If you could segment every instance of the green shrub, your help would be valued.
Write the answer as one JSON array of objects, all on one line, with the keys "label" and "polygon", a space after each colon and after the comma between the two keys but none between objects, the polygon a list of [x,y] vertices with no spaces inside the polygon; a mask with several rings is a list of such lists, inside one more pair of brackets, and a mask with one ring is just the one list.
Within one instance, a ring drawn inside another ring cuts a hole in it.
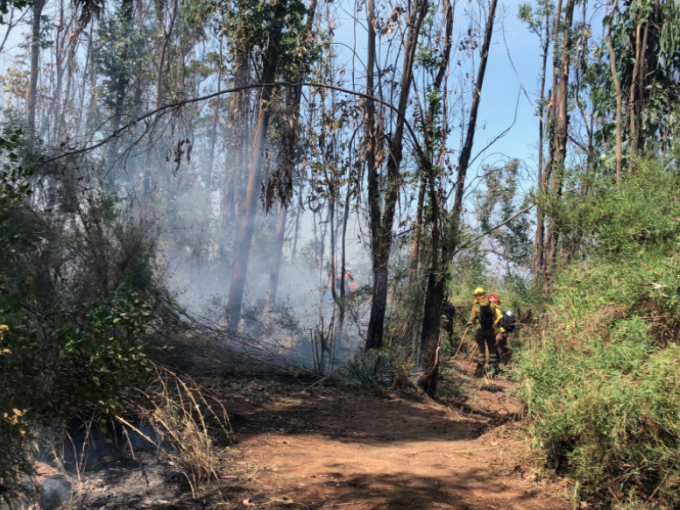
[{"label": "green shrub", "polygon": [[604,508],[641,509],[652,499],[657,509],[680,507],[680,349],[676,332],[680,323],[678,296],[680,277],[677,254],[680,243],[680,204],[677,197],[680,184],[676,169],[662,169],[658,163],[646,163],[626,179],[620,191],[602,185],[593,190],[590,200],[575,204],[564,224],[566,238],[584,225],[592,225],[577,256],[557,271],[543,322],[547,326],[535,348],[526,353],[519,367],[520,393],[534,422],[535,445],[547,451],[547,466],[578,481],[578,495]]},{"label": "green shrub", "polygon": [[[31,475],[36,442],[43,427],[57,425],[81,413],[103,420],[136,408],[138,397],[135,388],[151,369],[143,340],[153,315],[154,300],[129,288],[133,283],[120,276],[118,285],[99,275],[115,275],[116,259],[104,256],[114,251],[100,244],[101,236],[70,226],[77,222],[47,221],[41,211],[32,209],[28,200],[33,173],[20,165],[17,154],[22,144],[20,131],[0,136],[0,280],[0,500],[12,498],[26,488],[24,475]],[[102,211],[93,199],[87,221],[100,221]],[[119,273],[133,276],[137,274],[125,267]],[[70,236],[68,243],[59,238],[65,230]],[[104,220],[95,231],[103,231]],[[62,231],[56,225],[67,225]],[[87,296],[85,302],[75,300]],[[129,265],[136,263],[131,256]]]}]

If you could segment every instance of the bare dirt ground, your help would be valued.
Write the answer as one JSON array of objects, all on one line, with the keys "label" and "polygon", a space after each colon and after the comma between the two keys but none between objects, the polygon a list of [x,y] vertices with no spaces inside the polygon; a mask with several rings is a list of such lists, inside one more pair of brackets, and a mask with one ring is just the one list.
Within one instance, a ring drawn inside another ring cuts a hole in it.
[{"label": "bare dirt ground", "polygon": [[[258,379],[206,380],[203,384],[222,398],[231,418],[235,443],[225,453],[219,481],[202,488],[201,497],[191,498],[168,466],[149,466],[99,484],[100,497],[95,497],[96,487],[91,485],[88,502],[81,504],[81,508],[113,509],[118,508],[306,509],[311,510],[351,508],[357,510],[412,509],[502,510],[559,510],[573,508],[567,498],[567,483],[559,480],[549,482],[537,478],[527,453],[528,440],[521,434],[526,425],[517,419],[518,407],[510,392],[512,384],[502,379],[493,381],[471,379],[469,364],[450,366],[441,392],[447,396],[436,402],[407,389],[398,391],[374,386],[302,385]],[[106,483],[119,486],[117,497],[106,494]]]},{"label": "bare dirt ground", "polygon": [[[507,392],[512,385],[506,381],[477,381],[470,378],[468,364],[453,372],[464,386],[453,389],[468,395],[448,398],[459,405],[452,406],[403,391],[397,392],[375,387],[293,387],[254,381],[245,386],[233,382],[231,396],[226,398],[237,440],[238,462],[226,476],[236,476],[230,486],[237,491],[221,503],[224,508],[297,508],[318,509],[349,508],[358,510],[399,509],[561,509],[571,508],[564,498],[565,483],[549,484],[536,480],[535,472],[526,466],[527,441],[521,438],[522,424],[514,420],[518,405]],[[444,392],[454,393],[449,386]]]}]

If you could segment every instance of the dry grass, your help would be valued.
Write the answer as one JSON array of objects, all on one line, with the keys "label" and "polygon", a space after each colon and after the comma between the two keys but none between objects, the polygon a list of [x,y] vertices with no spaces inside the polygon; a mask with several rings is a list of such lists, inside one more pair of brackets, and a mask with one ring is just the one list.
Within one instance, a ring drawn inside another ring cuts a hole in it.
[{"label": "dry grass", "polygon": [[156,377],[149,389],[143,392],[147,396],[148,406],[140,409],[140,417],[154,429],[154,438],[150,437],[122,417],[117,417],[118,421],[157,447],[159,451],[177,466],[188,482],[194,497],[198,494],[200,484],[205,481],[218,478],[220,441],[227,443],[231,441],[231,429],[226,410],[219,400],[202,388],[190,377],[178,374],[163,366],[155,365]]}]

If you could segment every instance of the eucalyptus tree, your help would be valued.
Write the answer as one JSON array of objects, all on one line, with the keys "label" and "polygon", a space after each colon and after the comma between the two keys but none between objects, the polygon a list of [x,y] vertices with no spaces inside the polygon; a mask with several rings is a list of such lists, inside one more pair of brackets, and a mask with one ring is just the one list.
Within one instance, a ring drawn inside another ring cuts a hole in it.
[{"label": "eucalyptus tree", "polygon": [[[439,338],[442,310],[447,297],[447,290],[451,272],[450,263],[459,246],[463,209],[463,201],[467,175],[471,159],[482,90],[485,78],[496,14],[497,0],[490,1],[481,43],[479,64],[474,81],[468,119],[465,125],[465,136],[458,160],[452,209],[448,209],[439,187],[436,167],[425,160],[428,176],[428,190],[431,210],[431,261],[427,271],[427,281],[421,340],[421,354],[420,365],[424,374],[417,383],[421,388],[431,394],[436,393],[439,367]],[[471,41],[473,48],[477,46]]]},{"label": "eucalyptus tree", "polygon": [[238,0],[231,5],[230,31],[233,38],[233,44],[247,48],[252,48],[261,67],[258,74],[263,85],[259,94],[255,126],[253,136],[253,148],[249,160],[248,182],[235,241],[232,274],[227,307],[227,322],[230,329],[237,329],[241,312],[251,245],[255,224],[255,217],[260,199],[260,191],[269,124],[272,112],[271,108],[275,94],[275,88],[269,84],[275,81],[279,75],[288,71],[297,63],[299,53],[305,54],[298,44],[305,39],[307,29],[306,18],[309,14],[309,8],[300,0],[290,0],[273,3],[263,3],[252,0]]},{"label": "eucalyptus tree", "polygon": [[[378,133],[385,132],[387,128],[381,115],[376,111],[373,99],[367,99],[367,184],[372,266],[374,280],[372,302],[366,342],[366,349],[382,348],[387,298],[389,271],[389,261],[392,245],[395,214],[400,191],[400,174],[403,155],[403,141],[406,117],[411,94],[412,81],[421,29],[430,5],[428,0],[419,0],[406,6],[405,15],[407,28],[403,46],[402,70],[398,87],[397,114],[390,137],[386,156],[379,147]],[[367,91],[369,95],[375,94],[375,85],[373,81],[373,66],[375,62],[375,15],[373,2],[369,0],[368,7],[369,40],[367,64]],[[384,158],[386,163],[382,172],[380,167]],[[383,186],[385,191],[381,192]]]}]

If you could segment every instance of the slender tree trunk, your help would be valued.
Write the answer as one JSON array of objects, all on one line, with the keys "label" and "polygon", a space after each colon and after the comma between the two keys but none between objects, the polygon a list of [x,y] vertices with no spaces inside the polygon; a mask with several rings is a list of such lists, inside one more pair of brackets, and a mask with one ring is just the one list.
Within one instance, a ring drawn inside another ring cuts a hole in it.
[{"label": "slender tree trunk", "polygon": [[[210,189],[212,189],[213,183],[214,165],[215,153],[217,141],[218,125],[219,125],[221,109],[221,98],[215,98],[215,105],[213,115],[213,123],[211,129],[211,135],[210,152],[208,160],[208,184]],[[223,50],[223,45],[222,38],[220,38],[219,49],[219,54],[220,60],[218,64],[217,83],[217,89],[221,91],[223,64],[222,60]]]},{"label": "slender tree trunk", "polygon": [[399,192],[399,170],[403,155],[403,146],[404,120],[409,100],[416,50],[421,27],[428,10],[428,0],[422,0],[414,4],[410,19],[404,55],[398,110],[400,114],[397,119],[394,133],[389,148],[389,155],[387,163],[387,189],[385,193],[384,210],[381,218],[379,193],[371,193],[379,188],[377,170],[369,168],[369,205],[370,213],[372,264],[374,279],[373,292],[366,344],[366,350],[382,347],[388,288],[388,270],[392,241],[394,219]]},{"label": "slender tree trunk", "polygon": [[83,71],[78,110],[76,113],[80,130],[76,127],[76,135],[83,135],[87,132],[88,124],[88,114],[85,108],[85,98],[88,80],[90,72],[94,73],[94,64],[92,56],[93,44],[94,18],[90,23],[87,46]]},{"label": "slender tree trunk", "polygon": [[[428,187],[432,182],[427,178],[431,178],[433,161],[436,150],[434,143],[434,135],[432,128],[435,113],[432,108],[427,108],[425,123],[425,145],[427,160],[427,170],[422,167],[416,217],[413,247],[412,245],[409,286],[414,294],[414,309],[419,316],[423,306],[423,294],[419,289],[415,289],[414,285],[418,278],[418,271],[422,233],[424,202]],[[454,15],[450,0],[445,0],[443,4],[446,18],[445,39],[441,62],[436,76],[432,85],[432,90],[440,90],[447,74],[452,44],[452,38]],[[422,329],[417,327],[415,319],[410,327],[412,336],[413,354],[414,359],[419,359],[422,351],[422,340],[418,335]],[[439,235],[439,227],[433,225],[432,239],[432,258],[438,257]],[[433,383],[429,385],[435,392],[438,366],[433,369]],[[439,152],[446,149],[446,140],[444,135]],[[446,103],[444,103],[443,118],[446,123]],[[430,189],[431,196],[436,200],[436,194]],[[437,267],[437,261],[433,260],[433,269]],[[433,208],[437,208],[440,204],[434,203]],[[439,217],[438,210],[433,213]],[[428,288],[430,283],[428,273]],[[432,365],[431,360],[425,360]],[[436,286],[436,281],[431,283]],[[445,125],[443,131],[446,132]],[[440,221],[438,219],[432,223]]]},{"label": "slender tree trunk", "polygon": [[298,204],[297,211],[295,217],[295,223],[294,232],[293,245],[291,253],[291,258],[294,260],[296,257],[299,237],[300,223],[301,216],[303,211],[302,200],[302,192],[303,184],[300,185],[300,190],[298,194]]},{"label": "slender tree trunk", "polygon": [[[439,246],[442,242],[440,205],[434,168],[430,161],[426,161],[432,214],[432,263],[427,275],[427,283],[420,351],[420,368],[424,374],[418,381],[418,386],[431,395],[435,394],[437,389],[440,345],[439,338],[442,310],[446,297],[446,291],[450,275],[449,265],[450,259],[456,248],[455,236],[443,246]],[[465,179],[468,168],[473,146],[478,112],[488,59],[497,4],[497,0],[491,0],[485,30],[479,67],[469,117],[465,141],[459,158],[456,191],[452,214],[454,223],[448,226],[455,232],[459,230],[462,213]]]},{"label": "slender tree trunk", "polygon": [[[423,310],[423,320],[420,339],[419,354],[420,367],[424,374],[418,381],[418,386],[431,395],[436,394],[439,375],[439,331],[441,320],[442,309],[446,300],[446,289],[450,275],[449,268],[449,246],[441,246],[441,212],[442,204],[439,199],[434,164],[434,156],[436,149],[434,145],[434,133],[428,128],[425,133],[425,146],[427,153],[422,163],[429,194],[432,219],[431,234],[431,265],[427,274],[427,287],[425,293],[425,306]],[[446,0],[443,5],[446,12],[446,36],[442,61],[433,85],[437,91],[441,88],[448,69],[451,52],[453,29],[453,6]],[[495,0],[493,0],[482,50],[482,60],[488,58],[491,35],[496,6]],[[426,125],[431,126],[434,121],[434,111],[428,109]],[[483,80],[477,83],[481,88]]]},{"label": "slender tree trunk", "polygon": [[[371,97],[375,94],[374,74],[376,49],[375,16],[375,7],[374,0],[367,0],[367,26],[368,36],[366,82],[366,91],[370,97],[366,99],[366,128],[367,148],[366,152],[368,183],[369,217],[371,228],[377,230],[380,224],[380,205],[377,201],[379,194],[379,182],[377,164],[375,132],[377,123],[375,103]],[[378,336],[376,331],[370,331],[365,349],[378,348],[382,347],[382,334]],[[377,276],[374,268],[374,299]],[[376,266],[375,254],[373,253],[373,266]],[[373,309],[371,309],[371,318],[373,321]],[[372,252],[376,251],[372,246]],[[376,329],[374,324],[371,328]]]},{"label": "slender tree trunk", "polygon": [[[458,168],[458,178],[455,192],[455,196],[453,210],[455,215],[461,216],[466,177],[473,146],[476,129],[476,124],[481,96],[481,92],[484,81],[490,45],[492,36],[497,4],[497,0],[491,0],[488,17],[485,28],[485,35],[481,53],[481,58],[473,95],[465,141],[459,157]],[[458,217],[456,221],[461,221]]]},{"label": "slender tree trunk", "polygon": [[267,302],[268,306],[273,306],[276,300],[280,269],[282,260],[283,246],[284,245],[287,219],[288,207],[282,204],[279,206],[279,212],[277,225],[275,245],[275,251],[272,258],[272,263],[269,286],[267,297]]},{"label": "slender tree trunk", "polygon": [[[227,264],[226,255],[229,246],[235,238],[232,233],[238,217],[238,204],[242,203],[241,196],[242,185],[241,176],[248,160],[247,152],[248,140],[248,117],[250,113],[250,94],[246,91],[234,93],[227,116],[226,159],[224,190],[221,207],[221,228],[220,251],[223,262]],[[234,61],[234,87],[240,87],[249,83],[251,73],[248,63],[248,51],[241,51],[236,54]]]},{"label": "slender tree trunk", "polygon": [[28,131],[31,138],[35,137],[37,97],[37,88],[39,75],[40,57],[40,33],[41,29],[42,13],[46,0],[34,0],[32,10],[31,55],[30,80],[27,102],[28,106]]},{"label": "slender tree trunk", "polygon": [[638,112],[637,107],[638,103],[636,86],[638,81],[638,75],[640,68],[640,62],[642,55],[642,24],[639,22],[636,28],[635,43],[635,58],[629,96],[629,108],[628,108],[630,136],[631,145],[629,159],[629,172],[631,171],[635,160],[638,144],[637,124]]},{"label": "slender tree trunk", "polygon": [[[287,90],[290,98],[289,107],[291,117],[290,124],[290,131],[288,137],[288,155],[284,164],[287,168],[285,172],[290,179],[291,189],[293,180],[292,175],[297,164],[296,149],[298,139],[300,110],[302,95],[301,87],[296,87]],[[279,273],[281,264],[288,208],[289,206],[288,200],[282,200],[279,213],[279,224],[277,228],[276,243],[271,273],[267,302],[270,307],[275,303],[278,286]],[[313,29],[317,3],[316,0],[311,0],[307,15],[306,34],[306,41],[311,44],[313,36]],[[301,68],[298,74],[298,81],[303,82],[306,75],[306,69]]]},{"label": "slender tree trunk", "polygon": [[[551,191],[558,199],[561,195],[567,148],[569,118],[568,113],[568,90],[571,44],[570,30],[572,26],[575,0],[568,0],[565,9],[565,14],[560,67],[559,72],[559,88],[555,103],[556,108],[554,146],[552,150],[553,154],[551,160],[552,174]],[[546,253],[546,273],[544,277],[544,289],[549,285],[554,268],[558,239],[558,235],[552,223],[548,230]],[[558,10],[557,16],[561,15]]]},{"label": "slender tree trunk", "polygon": [[[131,73],[127,71],[118,74],[115,78],[115,100],[111,122],[111,133],[115,133],[120,129],[125,106],[125,100],[128,93],[129,84],[131,79]],[[123,0],[121,4],[119,18],[122,25],[131,29],[134,12],[134,0]],[[118,176],[116,172],[111,172],[116,163],[118,155],[118,140],[115,138],[108,143],[107,167],[110,172],[111,177],[114,181]],[[128,61],[130,56],[128,49],[128,44],[124,42],[122,51],[120,57],[121,61]],[[96,73],[94,69],[92,71],[94,80],[96,80]],[[94,95],[94,89],[90,93]]]},{"label": "slender tree trunk", "polygon": [[[545,125],[544,116],[546,112],[544,104],[548,53],[550,41],[550,26],[549,13],[546,9],[545,32],[545,38],[543,46],[543,57],[540,89],[539,98],[539,131],[538,176],[538,189],[541,200],[545,199],[547,190],[547,183],[545,179],[544,158],[544,135]],[[536,278],[543,273],[545,243],[544,239],[545,233],[545,210],[539,205],[537,208],[537,217],[535,247],[534,258],[534,275]]]},{"label": "slender tree trunk", "polygon": [[[237,331],[242,307],[251,245],[260,193],[263,166],[267,140],[267,134],[270,118],[270,102],[272,98],[272,87],[264,87],[260,94],[253,146],[253,152],[251,160],[243,212],[240,218],[240,224],[235,247],[233,269],[227,307],[227,322],[230,329]],[[278,60],[277,52],[284,27],[283,20],[288,8],[288,2],[280,2],[277,6],[279,11],[277,21],[278,26],[272,27],[272,33],[268,45],[268,51],[263,58],[262,83],[272,83],[276,77]]]},{"label": "slender tree trunk", "polygon": [[418,265],[420,253],[420,247],[422,232],[423,216],[424,202],[427,186],[427,182],[425,174],[421,172],[419,188],[415,223],[414,226],[414,235],[411,252],[410,263],[409,284],[409,288],[413,289],[415,283],[417,278],[418,270]]},{"label": "slender tree trunk", "polygon": [[[163,38],[158,59],[157,67],[158,73],[156,78],[155,87],[154,109],[157,110],[161,105],[164,99],[164,82],[166,63],[169,48],[179,10],[179,0],[174,0],[167,28],[163,30]],[[142,211],[145,211],[147,203],[150,199],[152,183],[152,169],[153,165],[150,161],[153,151],[152,147],[157,117],[155,114],[151,120],[152,124],[148,139],[148,145],[145,157],[143,172],[143,184]]]},{"label": "slender tree trunk", "polygon": [[607,44],[610,60],[610,66],[616,94],[616,178],[617,186],[621,186],[622,176],[622,127],[623,117],[622,108],[623,102],[621,86],[616,66],[616,57],[611,36],[612,20],[617,1],[615,1],[609,23],[607,38]]},{"label": "slender tree trunk", "polygon": [[[254,142],[254,149],[246,192],[246,197],[235,247],[233,270],[227,308],[228,312],[228,327],[233,330],[237,330],[242,306],[250,251],[260,193],[263,166],[270,116],[268,106],[272,91],[270,87],[264,87],[262,91],[259,103]],[[263,71],[263,82],[270,83],[275,75],[275,63],[268,63]]]},{"label": "slender tree trunk", "polygon": [[64,2],[61,0],[59,8],[59,20],[57,24],[57,29],[55,37],[55,48],[54,52],[55,58],[54,74],[56,79],[55,87],[52,93],[52,99],[47,120],[47,135],[48,145],[54,145],[56,140],[59,123],[61,105],[63,100],[62,96],[65,48],[62,33],[65,29],[64,10]]}]

